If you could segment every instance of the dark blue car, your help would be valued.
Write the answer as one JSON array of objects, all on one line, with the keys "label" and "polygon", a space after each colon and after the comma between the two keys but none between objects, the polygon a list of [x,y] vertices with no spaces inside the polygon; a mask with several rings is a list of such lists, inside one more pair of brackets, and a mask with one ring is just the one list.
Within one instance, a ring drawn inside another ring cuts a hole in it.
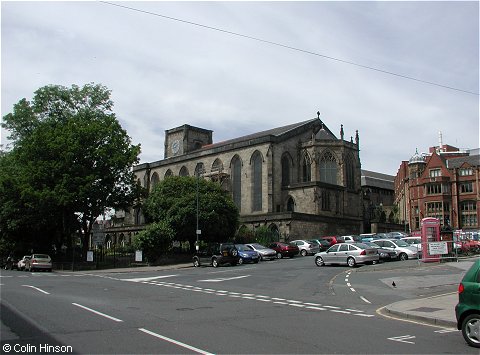
[{"label": "dark blue car", "polygon": [[258,263],[260,259],[259,253],[256,251],[251,249],[245,245],[243,244],[235,244],[235,248],[236,247],[238,251],[238,255],[240,258],[238,262],[238,264],[247,263]]}]

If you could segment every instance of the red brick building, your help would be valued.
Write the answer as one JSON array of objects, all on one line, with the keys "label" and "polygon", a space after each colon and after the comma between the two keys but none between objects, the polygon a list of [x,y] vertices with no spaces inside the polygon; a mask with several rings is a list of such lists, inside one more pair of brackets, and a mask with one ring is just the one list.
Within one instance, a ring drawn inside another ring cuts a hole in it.
[{"label": "red brick building", "polygon": [[478,150],[474,151],[463,150],[447,145],[441,145],[437,147],[431,147],[428,154],[415,154],[410,160],[402,162],[395,178],[395,203],[398,207],[398,216],[400,221],[405,224],[408,230],[413,231],[419,230],[421,220],[426,217],[434,217],[439,219],[443,229],[449,229],[476,232],[480,229],[479,221],[480,201],[480,157]]}]

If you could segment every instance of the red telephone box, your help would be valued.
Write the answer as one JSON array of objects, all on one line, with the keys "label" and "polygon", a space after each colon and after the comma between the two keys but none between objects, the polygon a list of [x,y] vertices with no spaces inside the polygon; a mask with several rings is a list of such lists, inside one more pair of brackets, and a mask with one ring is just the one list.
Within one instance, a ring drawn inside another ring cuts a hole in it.
[{"label": "red telephone box", "polygon": [[441,241],[440,234],[440,223],[439,219],[429,217],[422,219],[421,224],[421,228],[422,236],[421,234],[422,246],[422,258],[424,262],[429,262],[438,261],[441,255],[435,254],[430,254],[430,243],[438,242]]}]

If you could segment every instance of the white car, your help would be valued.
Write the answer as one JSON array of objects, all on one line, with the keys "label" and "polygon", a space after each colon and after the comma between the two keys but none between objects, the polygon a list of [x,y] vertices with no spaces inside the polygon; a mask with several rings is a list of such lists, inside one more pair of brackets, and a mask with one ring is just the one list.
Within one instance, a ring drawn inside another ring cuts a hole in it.
[{"label": "white car", "polygon": [[423,251],[422,250],[422,245],[421,238],[419,237],[404,237],[404,238],[399,239],[404,241],[411,246],[416,247],[419,252]]},{"label": "white car", "polygon": [[403,261],[405,260],[418,258],[418,251],[416,247],[413,247],[406,243],[406,242],[399,239],[379,239],[374,241],[374,243],[385,249],[397,251],[398,259]]},{"label": "white car", "polygon": [[32,257],[29,255],[24,255],[23,258],[18,261],[17,266],[17,270],[22,271],[26,268],[25,267],[26,261],[30,259]]},{"label": "white car", "polygon": [[313,255],[317,253],[320,252],[320,247],[318,244],[304,240],[295,240],[290,242],[292,244],[296,244],[299,249],[300,256]]}]

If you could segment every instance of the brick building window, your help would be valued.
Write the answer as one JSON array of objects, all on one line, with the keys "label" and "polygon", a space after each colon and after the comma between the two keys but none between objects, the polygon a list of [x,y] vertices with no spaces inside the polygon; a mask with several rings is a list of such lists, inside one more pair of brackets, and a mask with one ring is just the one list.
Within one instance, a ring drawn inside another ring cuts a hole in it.
[{"label": "brick building window", "polygon": [[473,175],[473,169],[471,168],[463,168],[459,169],[459,175],[462,176],[469,176]]},{"label": "brick building window", "polygon": [[466,201],[461,203],[460,207],[461,221],[461,226],[464,227],[476,227],[478,222],[477,221],[476,201]]},{"label": "brick building window", "polygon": [[427,184],[426,187],[426,192],[428,195],[437,194],[441,194],[442,190],[442,188],[441,184]]},{"label": "brick building window", "polygon": [[460,193],[472,193],[473,191],[473,186],[472,182],[465,182],[460,184]]},{"label": "brick building window", "polygon": [[429,176],[432,177],[440,177],[441,175],[441,169],[431,169],[429,172]]}]

